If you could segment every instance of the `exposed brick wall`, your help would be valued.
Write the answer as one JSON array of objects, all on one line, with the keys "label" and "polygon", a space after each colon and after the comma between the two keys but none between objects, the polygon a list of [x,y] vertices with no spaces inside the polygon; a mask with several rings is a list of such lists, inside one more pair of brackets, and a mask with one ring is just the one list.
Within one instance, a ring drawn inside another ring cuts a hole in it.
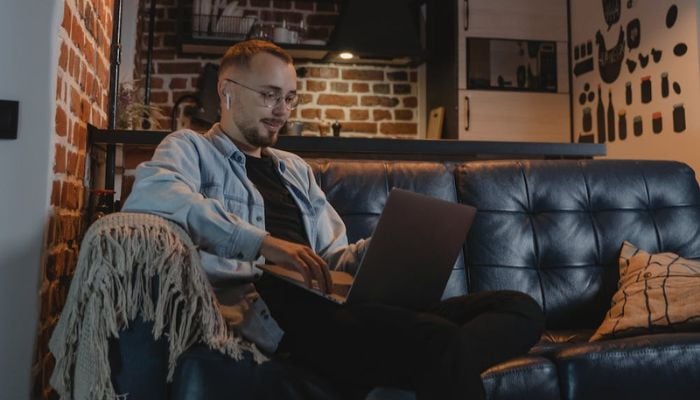
[{"label": "exposed brick wall", "polygon": [[34,379],[34,396],[38,398],[54,398],[55,394],[50,388],[48,381],[54,365],[54,361],[48,350],[47,344],[64,304],[71,278],[77,263],[79,242],[86,227],[87,191],[85,186],[87,147],[87,122],[99,127],[106,127],[109,80],[109,52],[111,40],[113,0],[64,0],[63,18],[58,34],[59,49],[54,141],[55,147],[49,228],[46,246],[48,255],[43,274],[40,292],[41,308],[37,344],[33,369]]},{"label": "exposed brick wall", "polygon": [[[389,67],[340,64],[329,64],[302,61],[296,63],[297,67],[306,67],[307,76],[299,79],[299,91],[302,101],[290,118],[305,121],[305,134],[315,135],[328,133],[330,124],[337,119],[341,123],[343,136],[390,136],[415,137],[418,133],[417,69],[408,67]],[[170,115],[174,102],[183,95],[196,93],[199,74],[206,63],[218,63],[220,55],[210,56],[181,55],[177,53],[176,38],[177,9],[174,1],[161,0],[157,2],[155,43],[153,57],[152,103],[161,106],[165,115]],[[308,38],[327,39],[337,18],[337,3],[333,2],[261,0],[239,0],[239,6],[245,9],[245,15],[255,15],[265,26],[279,25],[284,18],[292,29],[298,28],[302,19],[309,25]],[[142,0],[139,28],[141,41],[138,51],[139,65],[135,68],[136,79],[145,74],[147,37],[144,33],[148,31],[148,1]],[[161,128],[170,129],[170,121],[166,118],[161,121]],[[190,124],[186,117],[181,119],[181,126]],[[194,125],[194,129],[203,130],[207,127]],[[191,14],[192,10],[185,10],[186,15]]]}]

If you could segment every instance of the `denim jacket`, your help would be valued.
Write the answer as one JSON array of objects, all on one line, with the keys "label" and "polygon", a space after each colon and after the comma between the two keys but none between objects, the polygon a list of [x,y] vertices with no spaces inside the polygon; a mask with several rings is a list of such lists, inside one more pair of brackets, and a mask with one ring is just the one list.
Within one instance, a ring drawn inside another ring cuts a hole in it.
[{"label": "denim jacket", "polygon": [[[227,320],[233,321],[242,334],[265,350],[274,351],[283,333],[274,321],[268,317],[269,312],[251,285],[263,272],[255,265],[264,262],[258,251],[266,234],[263,197],[246,175],[245,156],[216,124],[204,135],[188,130],[181,130],[168,135],[157,148],[151,160],[140,164],[136,171],[136,181],[123,209],[130,212],[144,212],[158,215],[177,223],[184,228],[199,247],[203,267],[223,307],[231,306]],[[276,149],[267,148],[262,150],[273,159],[285,185],[300,209],[305,230],[312,248],[335,269],[354,273],[369,242],[363,241],[348,245],[344,223],[328,201],[315,180],[310,166],[296,155]]]}]

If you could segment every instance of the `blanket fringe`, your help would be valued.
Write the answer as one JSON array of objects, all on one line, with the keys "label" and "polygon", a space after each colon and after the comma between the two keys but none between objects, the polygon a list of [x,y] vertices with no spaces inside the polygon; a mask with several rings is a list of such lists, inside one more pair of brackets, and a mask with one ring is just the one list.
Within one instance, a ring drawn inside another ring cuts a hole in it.
[{"label": "blanket fringe", "polygon": [[108,357],[108,339],[119,337],[119,331],[139,316],[145,321],[153,321],[153,339],[166,335],[169,346],[169,360],[168,381],[172,380],[177,360],[184,351],[199,340],[211,348],[235,359],[241,359],[244,352],[250,352],[258,363],[268,359],[251,343],[246,341],[232,332],[218,309],[218,303],[200,264],[199,252],[185,231],[176,224],[154,215],[130,213],[115,213],[101,218],[90,227],[82,242],[77,267],[62,314],[50,340],[49,347],[57,361],[50,382],[62,399],[115,399],[123,397],[116,394],[110,378],[111,373]]}]

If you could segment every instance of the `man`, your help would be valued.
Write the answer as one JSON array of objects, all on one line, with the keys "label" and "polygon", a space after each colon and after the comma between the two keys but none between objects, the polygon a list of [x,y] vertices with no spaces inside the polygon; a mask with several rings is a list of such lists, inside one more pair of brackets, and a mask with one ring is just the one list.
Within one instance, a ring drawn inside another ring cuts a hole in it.
[{"label": "man", "polygon": [[262,274],[255,264],[263,262],[280,264],[298,270],[309,284],[315,279],[323,291],[329,292],[332,285],[328,267],[354,272],[368,242],[347,243],[344,224],[314,180],[310,167],[296,155],[270,148],[298,101],[296,75],[291,58],[279,47],[264,41],[246,41],[231,47],[223,57],[219,73],[218,90],[221,100],[221,121],[203,135],[187,130],[172,133],[160,144],[151,161],[138,166],[135,185],[123,209],[161,215],[182,225],[200,248],[202,264],[220,300],[224,314],[235,330],[273,357],[287,357],[312,368],[339,383],[364,388],[380,385],[415,389],[419,399],[458,399],[483,397],[479,374],[491,365],[525,352],[536,342],[544,326],[541,311],[536,302],[524,294],[512,292],[483,293],[451,299],[419,310],[407,310],[379,304],[337,307],[319,297]]}]

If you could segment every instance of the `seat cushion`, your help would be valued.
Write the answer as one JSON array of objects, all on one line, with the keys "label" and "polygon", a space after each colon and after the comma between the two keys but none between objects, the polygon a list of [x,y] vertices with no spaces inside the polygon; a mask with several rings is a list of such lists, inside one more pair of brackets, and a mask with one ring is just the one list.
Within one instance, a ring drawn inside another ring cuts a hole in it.
[{"label": "seat cushion", "polygon": [[555,330],[553,331],[545,331],[539,341],[529,352],[529,354],[545,356],[553,352],[560,350],[573,344],[587,343],[594,330]]},{"label": "seat cushion", "polygon": [[569,346],[554,354],[553,358],[559,371],[562,399],[568,400],[629,399],[697,399],[700,389],[700,333],[676,333],[670,334],[647,335],[629,338],[602,341]]},{"label": "seat cushion", "polygon": [[309,371],[284,359],[275,359],[259,364],[255,362],[250,354],[245,354],[241,360],[235,360],[199,344],[188,350],[180,357],[172,382],[170,400],[220,400],[240,399],[263,400],[335,400],[340,398],[330,384]]},{"label": "seat cushion", "polygon": [[560,400],[560,393],[556,366],[549,360],[542,357],[529,355],[510,360],[490,368],[481,374],[487,400],[531,399],[546,400]]}]

